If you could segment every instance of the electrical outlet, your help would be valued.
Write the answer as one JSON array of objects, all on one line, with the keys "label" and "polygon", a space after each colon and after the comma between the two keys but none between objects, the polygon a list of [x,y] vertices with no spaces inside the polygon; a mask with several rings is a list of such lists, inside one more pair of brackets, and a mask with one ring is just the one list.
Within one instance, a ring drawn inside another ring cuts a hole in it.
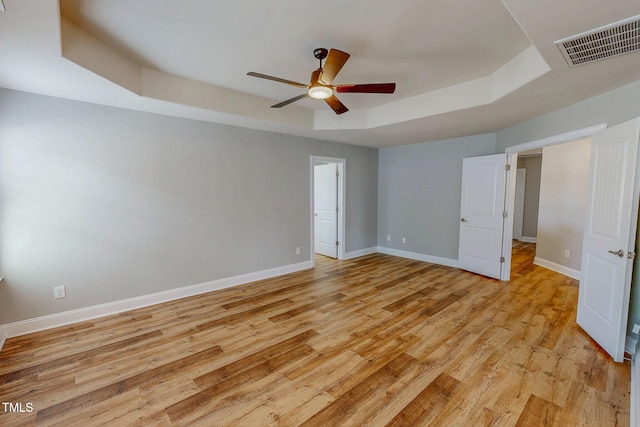
[{"label": "electrical outlet", "polygon": [[570,251],[569,249],[565,249],[564,254],[564,255],[566,258],[570,258]]},{"label": "electrical outlet", "polygon": [[632,331],[635,334],[640,334],[640,324],[634,324]]},{"label": "electrical outlet", "polygon": [[391,236],[389,235],[386,236],[386,241],[389,242],[391,241]]},{"label": "electrical outlet", "polygon": [[301,249],[300,247],[296,247],[296,255],[300,255],[301,253]]},{"label": "electrical outlet", "polygon": [[405,244],[406,242],[406,238],[403,237],[402,239],[402,243]]},{"label": "electrical outlet", "polygon": [[65,288],[64,286],[56,286],[58,287],[54,287],[54,298],[57,299],[64,298],[66,297],[66,293]]}]

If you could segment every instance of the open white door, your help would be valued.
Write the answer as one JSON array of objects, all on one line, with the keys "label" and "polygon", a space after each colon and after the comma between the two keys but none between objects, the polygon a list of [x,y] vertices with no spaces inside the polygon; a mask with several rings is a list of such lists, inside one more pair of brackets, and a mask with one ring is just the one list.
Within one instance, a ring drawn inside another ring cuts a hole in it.
[{"label": "open white door", "polygon": [[580,283],[577,316],[577,323],[617,362],[623,362],[626,333],[638,207],[637,158],[640,119],[634,119],[593,135],[591,152],[589,185],[581,267],[582,277]]},{"label": "open white door", "polygon": [[503,215],[505,199],[505,176],[506,154],[497,154],[463,159],[462,187],[459,244],[459,264],[460,268],[494,278],[500,279],[502,260]]},{"label": "open white door", "polygon": [[338,224],[338,188],[337,165],[330,162],[330,164],[314,165],[314,223],[315,233],[314,252],[334,258],[337,258]]}]

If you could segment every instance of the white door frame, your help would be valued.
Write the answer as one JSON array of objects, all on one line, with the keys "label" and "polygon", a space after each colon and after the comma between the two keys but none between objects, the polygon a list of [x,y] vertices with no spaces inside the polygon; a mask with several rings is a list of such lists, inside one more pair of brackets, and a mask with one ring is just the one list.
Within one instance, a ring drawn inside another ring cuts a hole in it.
[{"label": "white door frame", "polygon": [[315,264],[314,247],[315,239],[314,214],[315,189],[314,174],[314,164],[333,163],[337,164],[339,174],[338,179],[338,240],[339,242],[337,254],[337,259],[341,260],[345,259],[345,204],[346,182],[346,159],[311,155],[310,158],[310,245],[310,260],[313,267]]},{"label": "white door frame", "polygon": [[608,128],[608,123],[600,124],[544,138],[513,146],[505,149],[510,167],[506,181],[506,209],[508,214],[503,233],[503,255],[505,259],[504,268],[502,269],[501,280],[508,281],[510,278],[510,271],[512,252],[513,222],[513,215],[515,203],[515,181],[518,153],[544,147],[578,140],[590,137],[595,133]]},{"label": "white door frame", "polygon": [[[514,206],[514,213],[513,217],[515,230],[516,231],[520,234],[515,236],[517,240],[521,241],[523,237],[524,215],[525,183],[526,185],[526,168],[516,168],[515,199],[519,199],[520,203],[517,204],[520,206]],[[520,227],[515,227],[516,223]],[[519,219],[519,223],[515,222]],[[518,194],[520,197],[518,198]]]}]

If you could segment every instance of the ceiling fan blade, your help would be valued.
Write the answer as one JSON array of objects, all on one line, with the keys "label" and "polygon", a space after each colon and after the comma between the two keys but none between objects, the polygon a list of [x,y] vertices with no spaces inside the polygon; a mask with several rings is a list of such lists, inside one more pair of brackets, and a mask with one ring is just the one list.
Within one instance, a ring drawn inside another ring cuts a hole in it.
[{"label": "ceiling fan blade", "polygon": [[335,113],[339,115],[349,111],[347,107],[343,104],[340,101],[334,94],[330,97],[325,99],[325,102],[333,109]]},{"label": "ceiling fan blade", "polygon": [[303,93],[305,94],[299,95],[297,96],[281,102],[277,104],[271,106],[271,108],[280,108],[294,102],[309,96],[308,95],[307,93]]},{"label": "ceiling fan blade", "polygon": [[256,72],[248,72],[247,75],[250,76],[279,82],[294,86],[305,88],[307,87],[307,85],[293,81],[288,80]]},{"label": "ceiling fan blade", "polygon": [[390,94],[394,93],[396,87],[396,83],[380,83],[378,84],[363,84],[343,85],[339,85],[335,88],[338,93],[379,93]]},{"label": "ceiling fan blade", "polygon": [[323,68],[323,72],[321,78],[322,82],[328,85],[331,84],[338,73],[350,57],[348,53],[335,49],[331,49],[329,52]]}]

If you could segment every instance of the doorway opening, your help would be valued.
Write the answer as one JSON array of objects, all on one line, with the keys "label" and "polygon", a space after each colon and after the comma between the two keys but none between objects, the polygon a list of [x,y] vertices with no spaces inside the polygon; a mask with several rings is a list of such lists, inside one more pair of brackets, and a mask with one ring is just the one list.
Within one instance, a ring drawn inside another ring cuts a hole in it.
[{"label": "doorway opening", "polygon": [[542,148],[539,148],[518,153],[515,187],[515,203],[513,213],[513,229],[511,259],[511,276],[514,276],[534,263],[536,251],[540,189],[542,158]]},{"label": "doorway opening", "polygon": [[[507,155],[507,161],[513,171],[517,171],[518,158],[521,153],[527,152],[545,147],[576,141],[590,137],[597,132],[607,128],[607,123],[597,125],[565,133],[510,147],[505,150]],[[503,237],[503,255],[505,259],[505,267],[502,271],[501,280],[510,280],[512,268],[511,268],[513,252],[513,215],[510,215],[505,222]],[[514,212],[515,208],[516,173],[511,173],[508,177],[506,183],[506,210],[509,212]],[[555,270],[574,278],[571,268],[564,271]],[[538,245],[538,237],[535,244]]]},{"label": "doorway opening", "polygon": [[317,156],[311,156],[311,260],[315,266],[315,260],[318,255],[341,260],[345,255],[344,245],[345,237],[345,211],[344,207],[346,160],[341,158],[337,158]]}]

